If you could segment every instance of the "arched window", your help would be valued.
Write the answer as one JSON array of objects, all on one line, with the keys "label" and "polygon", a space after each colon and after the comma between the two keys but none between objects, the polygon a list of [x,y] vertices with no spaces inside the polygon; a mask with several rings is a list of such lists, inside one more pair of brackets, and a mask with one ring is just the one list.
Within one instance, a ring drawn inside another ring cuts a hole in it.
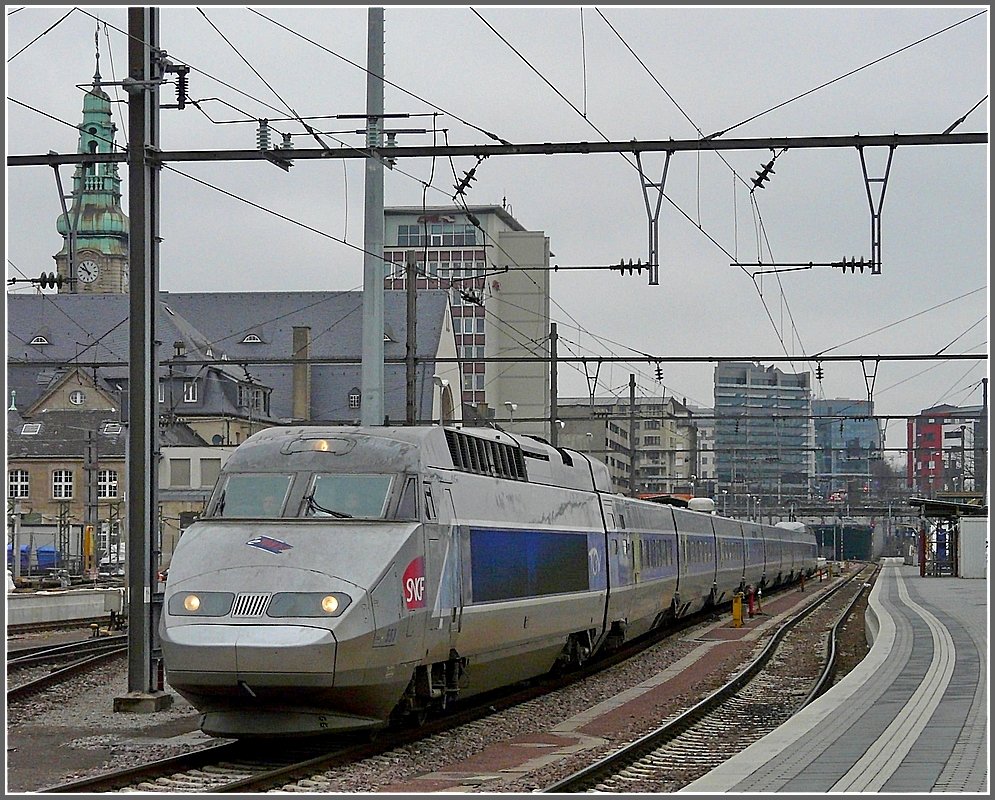
[{"label": "arched window", "polygon": [[348,399],[348,407],[351,409],[359,409],[361,405],[361,391],[355,387],[349,392]]}]

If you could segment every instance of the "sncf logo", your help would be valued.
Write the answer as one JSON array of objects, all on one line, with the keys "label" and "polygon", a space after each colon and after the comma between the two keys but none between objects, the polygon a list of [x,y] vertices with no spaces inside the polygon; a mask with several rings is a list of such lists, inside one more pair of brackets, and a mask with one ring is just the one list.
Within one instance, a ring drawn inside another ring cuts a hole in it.
[{"label": "sncf logo", "polygon": [[403,574],[402,583],[402,589],[405,606],[409,610],[425,607],[425,588],[424,557],[418,557],[409,563]]},{"label": "sncf logo", "polygon": [[266,536],[258,536],[246,542],[246,545],[264,550],[273,553],[280,553],[286,550],[292,549],[292,545],[277,539]]}]

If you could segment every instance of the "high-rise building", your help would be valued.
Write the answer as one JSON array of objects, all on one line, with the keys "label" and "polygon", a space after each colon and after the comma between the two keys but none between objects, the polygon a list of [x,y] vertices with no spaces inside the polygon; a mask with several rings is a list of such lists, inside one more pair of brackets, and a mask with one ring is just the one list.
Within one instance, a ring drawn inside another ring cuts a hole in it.
[{"label": "high-rise building", "polygon": [[787,373],[779,369],[749,362],[718,362],[714,375],[716,471],[719,488],[729,491],[731,508],[739,508],[759,497],[763,505],[769,506],[791,500],[809,499],[813,471],[813,444],[810,373]]},{"label": "high-rise building", "polygon": [[[405,289],[405,252],[415,252],[418,289],[443,289],[449,292],[457,350],[461,360],[462,402],[516,432],[549,436],[548,416],[550,395],[549,359],[549,240],[542,231],[527,231],[503,206],[399,207],[385,209],[384,247],[387,264],[385,283],[386,289]],[[482,359],[501,356],[509,361],[487,363]]]},{"label": "high-rise building", "polygon": [[985,406],[960,407],[944,404],[920,411],[918,416],[909,418],[907,430],[907,456],[906,475],[908,488],[922,496],[931,497],[939,492],[968,493],[985,495],[987,479],[987,410]]},{"label": "high-rise building", "polygon": [[812,401],[816,454],[815,493],[821,499],[841,499],[846,496],[850,501],[867,497],[873,489],[873,462],[881,459],[881,435],[875,418],[873,401],[841,398]]}]

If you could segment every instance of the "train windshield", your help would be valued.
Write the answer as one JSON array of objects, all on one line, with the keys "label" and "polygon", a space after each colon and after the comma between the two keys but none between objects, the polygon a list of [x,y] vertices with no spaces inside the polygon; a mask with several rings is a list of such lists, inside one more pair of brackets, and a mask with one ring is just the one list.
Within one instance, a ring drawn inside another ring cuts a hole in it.
[{"label": "train windshield", "polygon": [[383,518],[390,493],[392,477],[388,475],[370,474],[334,474],[316,474],[312,486],[304,498],[304,516],[327,516],[343,518]]},{"label": "train windshield", "polygon": [[291,474],[260,474],[236,473],[228,476],[223,490],[219,498],[215,515],[222,517],[251,517],[264,518],[281,516],[292,478]]}]

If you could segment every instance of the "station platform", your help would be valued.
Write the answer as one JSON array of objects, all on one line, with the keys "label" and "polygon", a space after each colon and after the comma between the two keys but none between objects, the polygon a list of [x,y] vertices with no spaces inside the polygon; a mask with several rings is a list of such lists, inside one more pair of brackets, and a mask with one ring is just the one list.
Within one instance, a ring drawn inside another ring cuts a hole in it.
[{"label": "station platform", "polygon": [[988,793],[988,579],[920,577],[918,567],[903,566],[898,559],[886,559],[869,597],[867,623],[874,640],[866,657],[843,679],[787,722],[724,764],[683,788],[682,793],[932,793]]}]

